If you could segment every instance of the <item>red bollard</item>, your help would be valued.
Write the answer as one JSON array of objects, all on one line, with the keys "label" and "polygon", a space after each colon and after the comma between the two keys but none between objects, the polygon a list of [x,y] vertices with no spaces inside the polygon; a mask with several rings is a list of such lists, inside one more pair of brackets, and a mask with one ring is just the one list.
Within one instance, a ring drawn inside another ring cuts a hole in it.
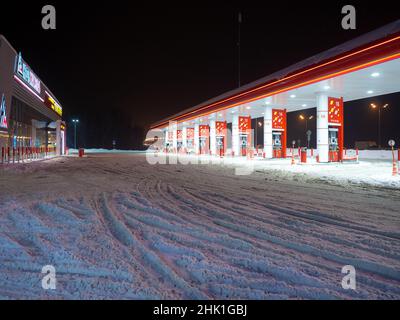
[{"label": "red bollard", "polygon": [[392,169],[392,176],[396,176],[398,172],[397,169],[396,165],[395,154],[393,146],[392,147],[392,162],[393,160]]},{"label": "red bollard", "polygon": [[307,150],[305,149],[303,150],[301,150],[301,163],[307,163]]},{"label": "red bollard", "polygon": [[398,154],[397,158],[398,162],[398,173],[400,176],[400,149],[398,149]]}]

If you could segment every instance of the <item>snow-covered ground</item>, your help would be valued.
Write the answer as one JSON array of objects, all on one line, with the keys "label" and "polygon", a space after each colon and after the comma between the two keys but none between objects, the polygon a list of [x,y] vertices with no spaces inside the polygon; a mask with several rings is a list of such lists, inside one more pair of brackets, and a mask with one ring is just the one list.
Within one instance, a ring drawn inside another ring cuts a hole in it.
[{"label": "snow-covered ground", "polygon": [[[248,175],[235,175],[239,162],[208,165],[149,165],[143,153],[108,153],[89,154],[83,158],[72,156],[31,163],[0,167],[0,299],[19,298],[194,299],[285,299],[289,298],[312,299],[400,299],[400,193],[397,181],[390,177],[390,162],[364,162],[341,166],[291,165],[280,161],[254,161],[254,170]],[[57,269],[57,290],[43,290],[41,268],[51,264]],[[353,265],[356,270],[357,291],[342,289],[343,265]],[[356,176],[356,171],[374,170],[371,176],[385,176],[385,183],[353,178],[335,178],[346,166],[347,177]]]}]

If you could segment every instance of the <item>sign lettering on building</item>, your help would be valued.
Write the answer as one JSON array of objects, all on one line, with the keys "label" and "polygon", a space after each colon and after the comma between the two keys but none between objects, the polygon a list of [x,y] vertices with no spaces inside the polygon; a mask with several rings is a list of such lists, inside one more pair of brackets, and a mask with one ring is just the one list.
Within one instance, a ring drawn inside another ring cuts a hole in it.
[{"label": "sign lettering on building", "polygon": [[23,61],[21,53],[19,53],[17,63],[17,72],[26,83],[39,94],[41,94],[41,83],[39,79],[33,72],[27,64]]},{"label": "sign lettering on building", "polygon": [[7,116],[6,110],[6,106],[5,95],[3,94],[1,99],[0,110],[0,129],[8,129]]},{"label": "sign lettering on building", "polygon": [[46,90],[45,92],[45,105],[54,111],[60,116],[62,116],[62,108],[55,100]]}]

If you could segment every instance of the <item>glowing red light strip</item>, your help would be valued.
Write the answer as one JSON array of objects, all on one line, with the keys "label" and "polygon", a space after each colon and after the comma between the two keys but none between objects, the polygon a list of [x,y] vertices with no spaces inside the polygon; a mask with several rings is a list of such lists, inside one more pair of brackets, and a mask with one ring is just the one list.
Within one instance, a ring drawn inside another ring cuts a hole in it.
[{"label": "glowing red light strip", "polygon": [[14,75],[14,79],[16,80],[22,85],[30,92],[34,95],[43,103],[44,103],[44,99],[43,99],[38,95],[28,86],[20,79],[19,78],[18,76]]},{"label": "glowing red light strip", "polygon": [[[198,109],[177,117],[169,121],[176,121],[179,119],[184,117],[186,119],[183,121],[188,121],[214,113],[234,107],[240,105],[251,102],[295,89],[321,81],[325,80],[350,73],[385,62],[396,59],[400,58],[400,53],[398,53],[393,55],[356,66],[339,72],[337,72],[311,80],[303,82],[297,85],[295,85],[253,98],[226,106],[207,112],[203,114],[194,116],[189,118],[186,118],[189,114],[201,111],[204,108],[209,108],[213,106],[230,100],[249,93],[259,90],[261,88],[257,88],[247,92],[245,92],[237,96],[232,97]],[[156,128],[164,126],[168,122],[166,121],[152,128]],[[277,82],[287,80],[287,77],[278,81]],[[273,83],[263,86],[266,87],[271,85],[275,83]],[[307,70],[303,72],[307,72]],[[290,76],[292,77],[296,75]],[[179,121],[182,122],[183,120]]]}]

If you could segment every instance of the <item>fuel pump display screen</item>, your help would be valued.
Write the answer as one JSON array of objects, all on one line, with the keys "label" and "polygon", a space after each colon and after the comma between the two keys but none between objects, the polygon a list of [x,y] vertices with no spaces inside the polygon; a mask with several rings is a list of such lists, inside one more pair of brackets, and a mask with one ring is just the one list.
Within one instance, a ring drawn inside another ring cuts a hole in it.
[{"label": "fuel pump display screen", "polygon": [[338,149],[338,129],[331,129],[333,128],[329,129],[329,150],[333,151],[337,151]]},{"label": "fuel pump display screen", "polygon": [[280,133],[273,133],[273,145],[274,149],[281,149],[282,147],[282,134]]}]

